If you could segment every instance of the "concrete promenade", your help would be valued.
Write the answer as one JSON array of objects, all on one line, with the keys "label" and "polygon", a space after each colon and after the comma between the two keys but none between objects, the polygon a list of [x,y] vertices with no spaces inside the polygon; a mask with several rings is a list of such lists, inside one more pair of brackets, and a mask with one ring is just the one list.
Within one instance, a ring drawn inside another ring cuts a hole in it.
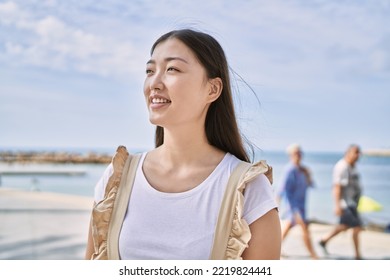
[{"label": "concrete promenade", "polygon": [[[343,232],[333,238],[327,245],[327,255],[323,250],[318,243],[321,238],[329,233],[333,229],[333,225],[313,223],[309,225],[313,246],[320,259],[329,260],[354,260],[354,250],[352,238],[352,231],[350,230]],[[361,250],[362,258],[366,260],[390,260],[390,233],[381,232],[369,230],[365,230],[361,232],[360,237]],[[297,226],[292,228],[284,241],[282,245],[282,259],[301,260],[308,260],[310,257],[304,245],[300,227]]]},{"label": "concrete promenade", "polygon": [[22,191],[0,188],[0,260],[76,260],[84,258],[85,246],[87,238],[91,207],[93,202],[91,198],[60,194],[29,191]]},{"label": "concrete promenade", "polygon": [[[76,260],[83,259],[84,255],[92,202],[92,198],[59,194],[28,191],[22,191],[0,188],[0,260]],[[324,254],[318,244],[318,240],[325,234],[331,230],[332,226],[319,224],[311,224],[310,228],[315,249],[322,259],[331,259],[336,260],[353,259],[353,246],[350,232],[343,233],[333,239],[328,245],[329,256]],[[362,254],[364,259],[382,260],[390,258],[390,234],[366,230],[361,234]],[[299,228],[297,227],[292,229],[283,244],[283,260],[303,260],[310,258],[304,247]]]}]

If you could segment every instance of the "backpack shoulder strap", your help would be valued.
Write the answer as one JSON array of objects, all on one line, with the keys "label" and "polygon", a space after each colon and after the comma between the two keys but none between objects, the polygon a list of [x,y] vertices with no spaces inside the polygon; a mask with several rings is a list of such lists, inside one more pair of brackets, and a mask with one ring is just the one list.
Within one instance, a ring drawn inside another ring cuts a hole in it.
[{"label": "backpack shoulder strap", "polygon": [[249,169],[253,165],[247,162],[241,161],[236,168],[235,168],[230,176],[224,195],[219,212],[217,223],[214,235],[213,247],[211,252],[210,259],[215,260],[221,260],[226,258],[225,255],[226,248],[228,247],[228,242],[229,238],[232,228],[233,224],[232,222],[235,214],[237,199],[237,191],[238,184],[242,177]]},{"label": "backpack shoulder strap", "polygon": [[135,177],[137,168],[142,154],[136,154],[134,155],[129,155],[124,167],[123,173],[117,193],[112,212],[111,219],[109,224],[107,242],[107,249],[108,259],[114,260],[119,258],[119,236],[122,224],[125,216],[129,201]]}]

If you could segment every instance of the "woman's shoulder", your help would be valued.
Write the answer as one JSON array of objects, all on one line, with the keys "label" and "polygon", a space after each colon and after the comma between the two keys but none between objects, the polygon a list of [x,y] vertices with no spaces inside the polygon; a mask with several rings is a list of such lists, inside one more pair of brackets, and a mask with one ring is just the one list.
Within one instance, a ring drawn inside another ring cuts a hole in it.
[{"label": "woman's shoulder", "polygon": [[240,164],[246,166],[243,169],[245,173],[242,179],[246,183],[252,182],[255,178],[259,177],[258,182],[266,179],[268,184],[272,184],[273,180],[273,171],[272,166],[269,165],[265,159],[259,160],[253,163],[243,161],[239,159],[233,155],[228,153],[226,156],[229,164],[230,174],[234,173],[233,172]]},{"label": "woman's shoulder", "polygon": [[227,152],[224,158],[226,162],[234,168],[236,166],[242,161],[235,156],[235,155],[228,153]]}]

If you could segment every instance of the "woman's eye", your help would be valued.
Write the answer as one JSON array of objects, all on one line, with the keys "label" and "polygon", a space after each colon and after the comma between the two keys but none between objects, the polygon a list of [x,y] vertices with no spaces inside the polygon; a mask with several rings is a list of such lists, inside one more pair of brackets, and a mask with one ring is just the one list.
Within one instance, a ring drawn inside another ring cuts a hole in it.
[{"label": "woman's eye", "polygon": [[166,70],[169,71],[179,71],[177,69],[173,67],[170,67]]},{"label": "woman's eye", "polygon": [[154,72],[150,69],[146,69],[146,74],[152,74]]}]

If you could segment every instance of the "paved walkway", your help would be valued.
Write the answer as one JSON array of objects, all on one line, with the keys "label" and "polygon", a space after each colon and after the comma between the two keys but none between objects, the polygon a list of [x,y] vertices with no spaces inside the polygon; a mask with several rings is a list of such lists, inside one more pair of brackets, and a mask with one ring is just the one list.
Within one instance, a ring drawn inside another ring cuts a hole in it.
[{"label": "paved walkway", "polygon": [[[91,198],[59,194],[38,192],[22,191],[0,188],[0,260],[12,259],[33,260],[74,260],[83,259],[85,250],[92,200]],[[318,244],[318,240],[333,228],[329,225],[313,224],[310,227],[315,248],[322,259],[353,259],[353,246],[351,238],[351,232],[345,232],[334,238],[328,245],[329,255],[324,255]],[[366,230],[361,234],[362,254],[365,259],[390,259],[390,234]],[[283,259],[310,259],[304,247],[299,228],[292,228],[283,245]]]},{"label": "paved walkway", "polygon": [[84,255],[87,237],[90,214],[92,203],[92,199],[85,197],[29,191],[22,191],[0,188],[0,259],[47,260],[72,260],[83,259]]},{"label": "paved walkway", "polygon": [[[318,243],[321,238],[329,233],[333,229],[333,225],[321,224],[310,224],[309,228],[311,235],[314,248],[320,258],[321,259],[344,260],[350,260],[354,259],[354,250],[352,238],[352,231],[350,230],[341,233],[332,239],[327,245],[327,252],[330,254],[325,254],[325,253]],[[369,230],[365,230],[360,233],[361,252],[363,259],[380,260],[390,260],[390,233],[381,232]],[[310,259],[310,257],[304,245],[300,228],[296,225],[289,233],[282,245],[282,259],[289,259],[301,260]]]}]

